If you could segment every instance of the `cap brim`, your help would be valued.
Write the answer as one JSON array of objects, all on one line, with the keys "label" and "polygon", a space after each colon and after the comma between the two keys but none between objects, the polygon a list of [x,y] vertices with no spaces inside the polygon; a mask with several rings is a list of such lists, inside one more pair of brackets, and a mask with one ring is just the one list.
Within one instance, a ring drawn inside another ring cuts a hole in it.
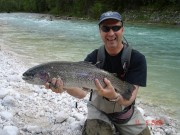
[{"label": "cap brim", "polygon": [[98,24],[102,23],[104,21],[109,19],[113,19],[116,20],[121,21],[121,19],[116,17],[107,17],[103,18],[102,20],[100,20]]}]

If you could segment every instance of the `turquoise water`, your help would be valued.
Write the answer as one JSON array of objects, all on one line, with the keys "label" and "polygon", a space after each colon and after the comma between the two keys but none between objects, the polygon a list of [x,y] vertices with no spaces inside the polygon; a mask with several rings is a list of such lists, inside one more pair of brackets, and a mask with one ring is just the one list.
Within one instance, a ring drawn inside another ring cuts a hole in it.
[{"label": "turquoise water", "polygon": [[[94,49],[98,47],[102,44],[99,34],[98,29],[97,22],[86,21],[68,20],[59,20],[49,21],[40,17],[43,15],[31,14],[18,13],[14,14],[0,14],[0,31],[1,29],[0,41],[4,43],[9,49],[19,55],[24,57],[23,59],[29,67],[33,65],[47,61],[59,60],[78,61],[83,60],[86,55]],[[133,47],[141,52],[145,55],[147,59],[148,69],[148,82],[146,88],[141,88],[138,98],[142,98],[145,102],[150,103],[155,105],[159,105],[164,108],[169,112],[171,116],[177,119],[180,119],[180,99],[179,101],[180,93],[180,27],[176,26],[164,26],[148,24],[125,24],[125,36],[128,41]]]}]

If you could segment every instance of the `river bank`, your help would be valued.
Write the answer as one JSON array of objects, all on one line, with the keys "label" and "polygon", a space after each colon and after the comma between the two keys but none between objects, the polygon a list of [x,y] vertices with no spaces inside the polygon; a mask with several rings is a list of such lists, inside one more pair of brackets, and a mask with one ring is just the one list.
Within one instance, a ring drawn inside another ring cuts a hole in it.
[{"label": "river bank", "polygon": [[[158,24],[163,25],[161,24],[167,25],[171,25],[180,26],[180,11],[178,10],[161,10],[163,11],[155,10],[126,10],[126,11],[119,13],[121,14],[123,19],[125,23],[132,23],[130,24],[136,23],[153,24]],[[66,20],[83,20],[94,21],[98,21],[98,19],[94,19],[89,17],[80,17],[69,15],[56,15],[48,13],[44,14],[43,13],[39,13],[39,19],[45,19],[50,21],[57,20],[61,20],[59,19]]]},{"label": "river bank", "polygon": [[[27,68],[21,57],[17,54],[13,52],[10,52],[6,44],[5,46],[1,40],[0,47],[0,133],[4,135],[30,135],[34,134],[45,135],[80,135],[87,115],[87,110],[86,106],[88,99],[88,95],[84,100],[79,100],[70,96],[66,93],[61,94],[57,94],[47,90],[43,87],[35,86],[27,84],[22,80],[21,75]],[[149,104],[145,104],[142,100],[137,100],[137,105],[151,131],[152,135],[179,135],[177,121],[173,119],[166,114],[160,106],[153,106]],[[76,108],[76,101],[79,104]],[[138,121],[135,122],[138,124]]]},{"label": "river bank", "polygon": [[125,17],[125,22],[138,23],[148,23],[163,24],[176,25],[180,25],[180,11],[176,10],[175,11],[171,10],[164,10],[160,11],[152,10],[129,10],[131,11],[126,11],[123,13],[124,19]]},{"label": "river bank", "polygon": [[[177,25],[179,26],[180,24],[180,11],[178,10],[161,10],[163,11],[154,10],[150,9],[152,10],[127,10],[121,13],[122,16],[125,23],[145,23],[160,24]],[[49,19],[49,20],[58,19],[62,19],[69,20],[73,19],[82,20],[94,20],[94,19],[86,17],[79,17],[64,15],[66,16],[57,16],[59,15],[54,16],[52,15]]]}]

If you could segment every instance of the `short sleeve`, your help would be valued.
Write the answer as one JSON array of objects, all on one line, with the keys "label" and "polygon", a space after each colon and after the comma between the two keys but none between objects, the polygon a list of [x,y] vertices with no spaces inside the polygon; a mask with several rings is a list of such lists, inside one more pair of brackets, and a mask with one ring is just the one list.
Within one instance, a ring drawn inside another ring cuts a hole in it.
[{"label": "short sleeve", "polygon": [[97,60],[97,54],[98,50],[97,49],[95,50],[89,54],[88,54],[84,60],[85,61],[93,63],[91,64],[96,64]]}]

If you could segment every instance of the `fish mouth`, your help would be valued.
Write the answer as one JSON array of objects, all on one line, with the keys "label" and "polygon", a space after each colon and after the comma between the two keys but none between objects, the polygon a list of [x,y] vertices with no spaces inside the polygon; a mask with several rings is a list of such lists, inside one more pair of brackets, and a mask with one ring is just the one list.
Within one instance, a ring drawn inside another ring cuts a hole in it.
[{"label": "fish mouth", "polygon": [[26,81],[34,79],[33,78],[33,76],[29,74],[26,72],[25,71],[22,75],[22,79]]},{"label": "fish mouth", "polygon": [[47,82],[45,82],[40,79],[33,76],[22,76],[22,79],[26,82],[30,84],[39,85],[43,85]]},{"label": "fish mouth", "polygon": [[22,79],[26,81],[31,80],[32,80],[32,77],[22,76]]}]

